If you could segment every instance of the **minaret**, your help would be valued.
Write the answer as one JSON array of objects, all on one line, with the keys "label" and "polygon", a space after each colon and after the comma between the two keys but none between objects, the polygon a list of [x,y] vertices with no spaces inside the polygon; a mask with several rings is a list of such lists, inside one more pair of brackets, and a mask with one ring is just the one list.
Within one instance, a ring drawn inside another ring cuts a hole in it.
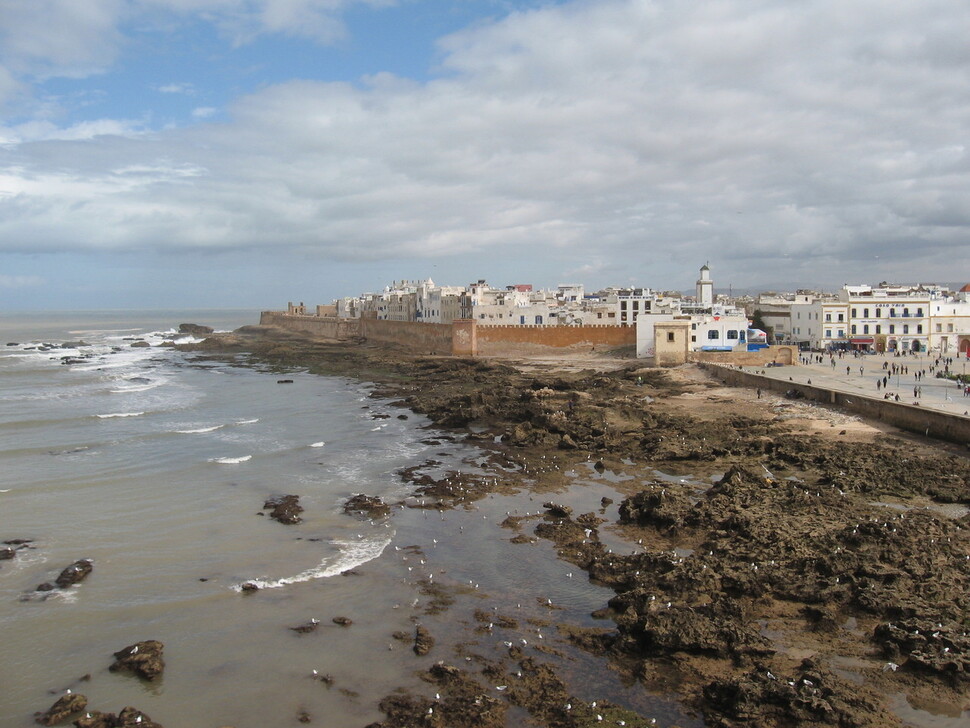
[{"label": "minaret", "polygon": [[713,290],[713,282],[710,276],[710,269],[706,263],[700,270],[700,277],[696,282],[696,296],[697,304],[701,306],[708,307],[713,306],[714,299]]}]

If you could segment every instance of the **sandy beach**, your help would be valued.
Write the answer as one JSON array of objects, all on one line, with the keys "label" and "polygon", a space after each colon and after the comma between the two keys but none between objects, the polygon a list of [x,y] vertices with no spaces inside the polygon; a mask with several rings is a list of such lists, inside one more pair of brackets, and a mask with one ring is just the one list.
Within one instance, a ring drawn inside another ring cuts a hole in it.
[{"label": "sandy beach", "polygon": [[[403,688],[377,701],[382,718],[370,726],[640,725],[809,726],[965,725],[970,713],[970,640],[965,633],[970,566],[967,505],[970,466],[963,450],[898,433],[831,409],[718,385],[697,368],[647,369],[634,360],[605,357],[512,362],[409,356],[358,345],[308,341],[277,330],[250,327],[195,345],[208,356],[248,352],[261,361],[323,373],[359,376],[377,382],[376,393],[481,447],[495,477],[430,476],[420,466],[400,475],[414,490],[403,504],[409,511],[460,512],[468,519],[500,498],[507,515],[501,523],[506,539],[526,561],[537,546],[552,546],[567,575],[604,587],[604,600],[582,624],[558,620],[556,602],[545,603],[548,619],[518,620],[515,604],[497,604],[465,614],[468,604],[429,580],[424,589],[440,593],[442,611],[455,628],[396,636],[417,651],[425,637],[438,642],[418,671],[428,691]],[[618,701],[577,698],[585,672],[617,675],[625,688]],[[637,707],[637,693],[676,705],[660,718]],[[596,489],[575,473],[588,473],[615,494],[591,499]],[[493,571],[494,562],[466,566]]]}]

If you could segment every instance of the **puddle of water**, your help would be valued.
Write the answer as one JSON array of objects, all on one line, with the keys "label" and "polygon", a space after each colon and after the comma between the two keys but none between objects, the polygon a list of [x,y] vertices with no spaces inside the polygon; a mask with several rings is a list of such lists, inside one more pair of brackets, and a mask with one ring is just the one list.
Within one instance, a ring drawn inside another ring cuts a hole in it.
[{"label": "puddle of water", "polygon": [[943,701],[929,700],[918,702],[903,693],[896,693],[890,697],[889,706],[891,711],[897,715],[905,724],[917,728],[966,728],[970,723],[970,712],[962,706]]}]

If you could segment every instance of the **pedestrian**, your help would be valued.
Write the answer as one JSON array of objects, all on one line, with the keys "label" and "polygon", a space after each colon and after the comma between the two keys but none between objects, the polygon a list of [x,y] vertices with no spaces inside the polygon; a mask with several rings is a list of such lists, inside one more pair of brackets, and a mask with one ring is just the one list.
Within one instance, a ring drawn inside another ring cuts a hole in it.
[{"label": "pedestrian", "polygon": [[882,381],[881,379],[877,379],[877,391],[880,391],[882,386]]},{"label": "pedestrian", "polygon": [[759,388],[756,389],[757,394],[757,398],[760,399],[762,398],[762,390]]},{"label": "pedestrian", "polygon": [[846,372],[847,376],[850,375],[851,371],[851,367],[849,366],[846,367]]}]

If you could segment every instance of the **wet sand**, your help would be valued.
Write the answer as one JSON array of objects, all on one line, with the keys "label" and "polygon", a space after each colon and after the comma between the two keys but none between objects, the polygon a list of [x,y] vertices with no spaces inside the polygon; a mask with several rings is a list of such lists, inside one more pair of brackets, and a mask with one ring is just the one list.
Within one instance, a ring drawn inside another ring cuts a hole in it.
[{"label": "wet sand", "polygon": [[[281,367],[307,367],[319,373],[360,376],[378,383],[376,393],[482,447],[487,476],[437,472],[432,462],[399,474],[414,488],[402,511],[438,521],[477,543],[459,575],[426,573],[415,585],[439,611],[425,615],[434,645],[417,663],[417,674],[402,678],[401,690],[376,698],[377,726],[629,725],[806,726],[964,725],[970,718],[970,638],[965,634],[970,580],[970,540],[967,511],[970,464],[960,451],[888,431],[830,409],[719,386],[693,367],[662,371],[611,358],[515,362],[408,356],[365,346],[308,341],[277,330],[248,327],[197,346],[209,356],[245,352]],[[553,585],[579,580],[593,586],[576,604],[560,605]],[[396,635],[404,649],[414,648],[415,632]],[[544,574],[529,573],[533,560]]]}]

